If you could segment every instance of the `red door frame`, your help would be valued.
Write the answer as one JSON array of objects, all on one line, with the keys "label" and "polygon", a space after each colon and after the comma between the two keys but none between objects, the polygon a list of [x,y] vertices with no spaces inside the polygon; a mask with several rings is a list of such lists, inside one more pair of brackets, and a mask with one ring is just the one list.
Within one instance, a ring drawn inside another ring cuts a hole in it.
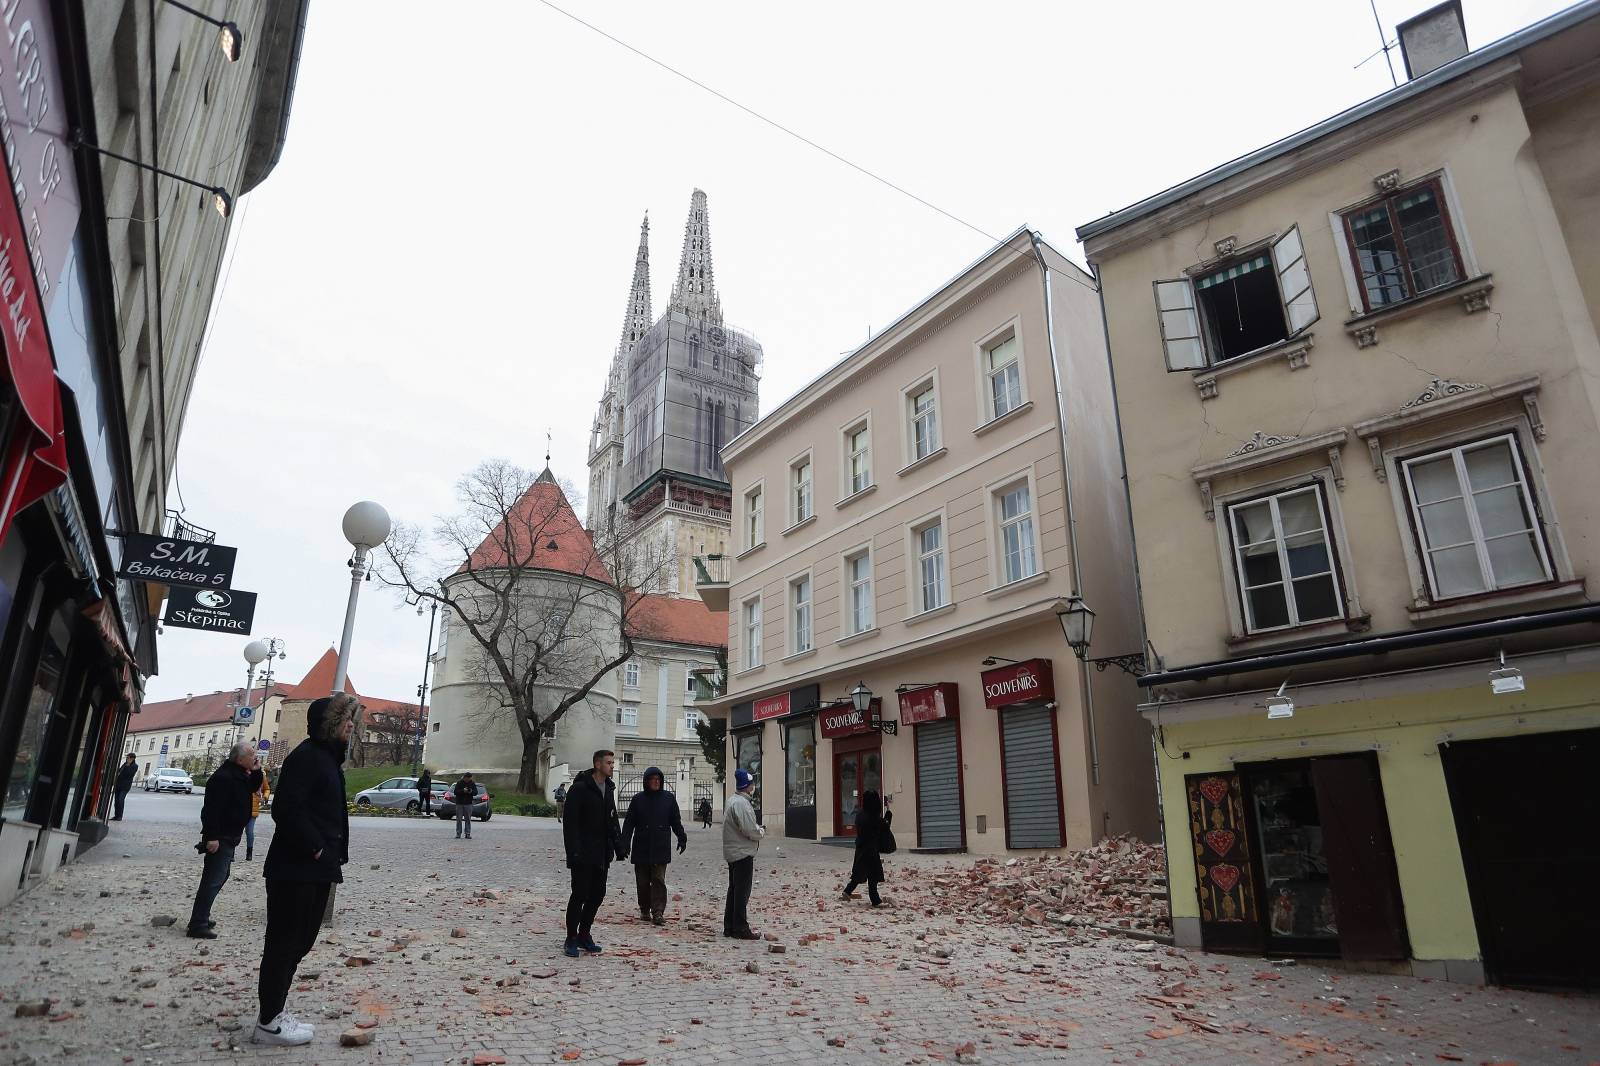
[{"label": "red door frame", "polygon": [[842,738],[832,741],[833,813],[834,836],[855,836],[855,826],[840,827],[841,800],[840,781],[838,770],[838,760],[841,755],[856,754],[875,750],[879,752],[880,772],[880,779],[883,775],[882,744],[881,736],[875,732],[858,736]]},{"label": "red door frame", "polygon": [[[1061,848],[1066,846],[1064,810],[1064,794],[1061,769],[1059,723],[1060,706],[1050,709],[1051,735],[1051,750],[1057,796],[1058,834]],[[1010,704],[995,709],[995,713],[1002,782],[1002,796],[1005,815],[1006,849],[1012,850],[1012,833],[1007,782],[1007,766],[1005,756],[1003,715],[1008,710],[1025,706],[1025,704]]]}]

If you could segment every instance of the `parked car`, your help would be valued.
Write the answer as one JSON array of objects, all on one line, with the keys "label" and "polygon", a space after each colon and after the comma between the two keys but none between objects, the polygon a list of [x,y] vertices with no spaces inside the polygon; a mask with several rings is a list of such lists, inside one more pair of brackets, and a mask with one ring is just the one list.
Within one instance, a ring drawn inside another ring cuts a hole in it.
[{"label": "parked car", "polygon": [[[492,813],[490,806],[490,795],[483,783],[476,783],[477,794],[472,806],[471,817],[483,821],[488,821]],[[435,796],[434,808],[439,818],[448,820],[456,818],[456,805],[452,794],[447,789],[442,796]]]},{"label": "parked car", "polygon": [[145,777],[144,790],[157,792],[170,791],[192,794],[194,786],[193,781],[188,772],[176,767],[164,767],[155,770]]},{"label": "parked car", "polygon": [[[358,805],[402,809],[413,812],[421,806],[416,785],[419,779],[412,777],[397,777],[384,780],[377,785],[359,792],[353,801]],[[449,786],[436,780],[431,787],[434,804],[438,803],[441,795]]]}]

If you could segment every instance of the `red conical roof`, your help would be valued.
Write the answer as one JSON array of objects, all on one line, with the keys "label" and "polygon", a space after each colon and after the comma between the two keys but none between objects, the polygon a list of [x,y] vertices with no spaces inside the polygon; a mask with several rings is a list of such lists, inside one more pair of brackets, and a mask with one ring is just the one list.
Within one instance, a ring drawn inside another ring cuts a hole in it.
[{"label": "red conical roof", "polygon": [[[286,693],[292,698],[316,699],[331,694],[334,684],[338,655],[336,648],[330,647],[322,655],[299,683],[292,686],[282,686]],[[345,691],[351,695],[360,696],[351,679],[346,675]]]},{"label": "red conical roof", "polygon": [[484,540],[457,572],[517,566],[571,574],[609,583],[611,579],[588,534],[547,466],[535,482],[512,507],[506,517]]}]

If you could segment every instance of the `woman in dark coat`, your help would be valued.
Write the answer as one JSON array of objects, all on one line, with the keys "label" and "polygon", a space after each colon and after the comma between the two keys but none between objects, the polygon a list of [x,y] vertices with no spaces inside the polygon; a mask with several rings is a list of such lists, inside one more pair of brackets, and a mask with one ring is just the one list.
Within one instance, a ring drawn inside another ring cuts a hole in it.
[{"label": "woman in dark coat", "polygon": [[680,854],[686,848],[687,837],[681,822],[676,796],[664,789],[664,773],[653,765],[643,775],[643,789],[632,798],[621,831],[622,850],[630,855],[636,871],[636,883],[641,919],[663,926],[667,895],[665,875],[671,859],[672,839],[675,834]]},{"label": "woman in dark coat", "polygon": [[851,899],[855,888],[864,881],[867,885],[871,905],[876,907],[882,904],[877,887],[885,878],[880,851],[883,834],[892,821],[892,811],[884,812],[879,792],[867,789],[862,796],[861,806],[856,815],[855,853],[850,880],[843,893],[845,901]]}]

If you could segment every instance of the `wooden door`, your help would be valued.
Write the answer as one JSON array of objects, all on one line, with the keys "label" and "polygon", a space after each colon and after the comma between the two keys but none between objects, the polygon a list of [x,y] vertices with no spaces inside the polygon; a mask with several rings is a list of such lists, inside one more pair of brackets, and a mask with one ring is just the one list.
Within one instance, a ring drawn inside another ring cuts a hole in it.
[{"label": "wooden door", "polygon": [[1392,843],[1375,752],[1366,752],[1312,759],[1311,768],[1337,922],[1341,957],[1349,960],[1403,960],[1409,957],[1409,944]]},{"label": "wooden door", "polygon": [[[1239,772],[1218,772],[1185,776],[1198,901],[1200,906],[1202,942],[1207,950],[1259,951],[1262,947],[1264,934],[1257,902],[1256,878],[1244,810]],[[1170,862],[1184,861],[1181,854],[1175,850]]]},{"label": "wooden door", "polygon": [[834,827],[835,836],[852,836],[856,834],[855,817],[860,801],[862,752],[835,752],[834,759],[835,816]]}]

